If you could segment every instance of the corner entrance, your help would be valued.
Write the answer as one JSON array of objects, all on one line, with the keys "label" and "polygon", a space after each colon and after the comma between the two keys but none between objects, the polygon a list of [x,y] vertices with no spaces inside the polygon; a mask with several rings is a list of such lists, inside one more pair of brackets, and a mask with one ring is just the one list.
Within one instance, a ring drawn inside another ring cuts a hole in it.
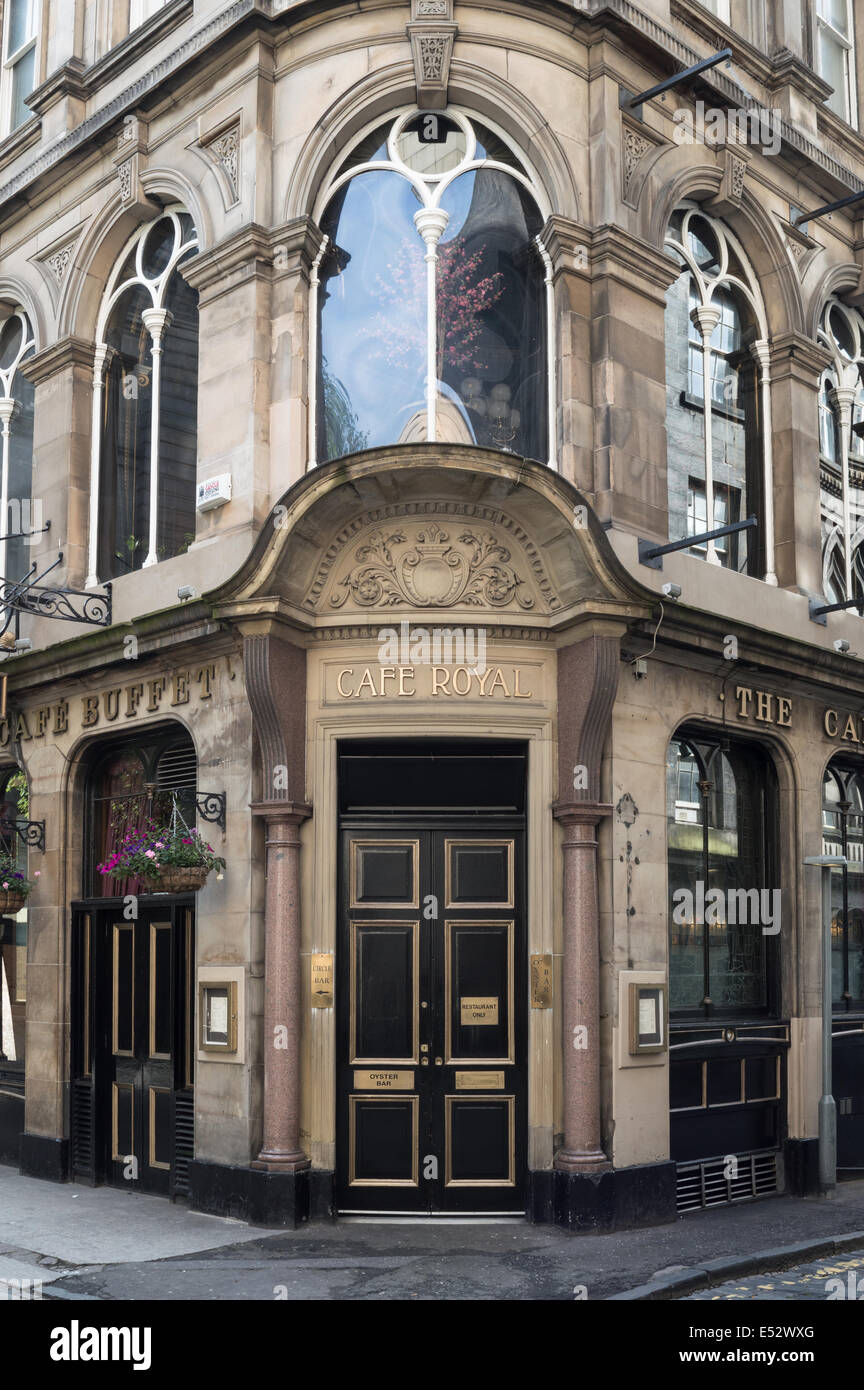
[{"label": "corner entrance", "polygon": [[390,745],[346,745],[340,754],[341,885],[338,963],[338,1052],[337,1205],[342,1212],[507,1213],[523,1211],[526,1152],[526,1008],[524,824],[525,751],[520,745]]}]

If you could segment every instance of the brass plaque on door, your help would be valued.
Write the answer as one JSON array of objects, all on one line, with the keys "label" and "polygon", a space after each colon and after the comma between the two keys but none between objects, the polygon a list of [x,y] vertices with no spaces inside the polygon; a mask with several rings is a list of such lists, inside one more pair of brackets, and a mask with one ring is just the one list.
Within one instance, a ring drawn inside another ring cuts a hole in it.
[{"label": "brass plaque on door", "polygon": [[552,1007],[553,1001],[553,959],[551,954],[533,954],[530,959],[531,1003],[532,1009],[548,1009]]},{"label": "brass plaque on door", "polygon": [[503,1090],[505,1085],[505,1075],[503,1071],[455,1071],[455,1090],[460,1091],[474,1091]]},{"label": "brass plaque on door", "polygon": [[333,1007],[333,954],[313,954],[311,958],[311,983],[312,1007],[317,1009]]},{"label": "brass plaque on door", "polygon": [[461,1021],[461,1026],[478,1026],[497,1025],[499,1021],[499,997],[462,997],[460,999]]},{"label": "brass plaque on door", "polygon": [[361,1090],[410,1091],[414,1086],[414,1071],[400,1070],[366,1070],[354,1072],[354,1090]]}]

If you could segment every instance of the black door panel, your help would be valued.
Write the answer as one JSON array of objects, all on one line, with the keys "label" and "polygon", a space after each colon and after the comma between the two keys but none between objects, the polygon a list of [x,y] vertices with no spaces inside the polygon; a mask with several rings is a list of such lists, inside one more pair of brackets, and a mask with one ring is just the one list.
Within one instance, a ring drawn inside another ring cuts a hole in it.
[{"label": "black door panel", "polygon": [[512,817],[492,824],[422,823],[419,829],[368,824],[342,830],[342,910],[338,956],[339,1080],[337,1136],[337,1199],[340,1210],[450,1212],[522,1210],[526,1139],[526,1003],[523,844],[522,824]]}]

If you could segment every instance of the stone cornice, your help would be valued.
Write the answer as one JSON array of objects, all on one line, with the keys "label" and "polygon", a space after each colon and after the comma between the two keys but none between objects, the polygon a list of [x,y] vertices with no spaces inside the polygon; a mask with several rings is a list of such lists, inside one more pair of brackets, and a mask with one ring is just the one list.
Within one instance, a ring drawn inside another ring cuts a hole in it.
[{"label": "stone cornice", "polygon": [[789,376],[818,388],[819,377],[826,367],[831,366],[833,359],[828,351],[810,339],[798,333],[790,332],[774,338],[771,344],[771,376],[774,383]]},{"label": "stone cornice", "polygon": [[830,94],[833,89],[807,65],[801,57],[786,49],[778,51],[773,57],[772,74],[768,84],[769,90],[775,91],[784,86],[793,86],[815,104],[821,105]]},{"label": "stone cornice", "polygon": [[618,225],[606,224],[596,229],[592,235],[589,255],[593,274],[611,276],[632,285],[636,280],[654,290],[656,299],[665,301],[666,292],[681,273],[679,265],[668,256],[649,243],[629,233]]},{"label": "stone cornice", "polygon": [[94,345],[86,340],[76,336],[68,336],[51,345],[23,363],[19,370],[33,385],[38,386],[69,366],[80,366],[92,371],[94,363]]},{"label": "stone cornice", "polygon": [[238,284],[255,277],[270,278],[272,273],[273,249],[271,233],[260,224],[251,223],[234,232],[209,251],[194,258],[179,269],[187,283],[199,292],[203,305],[232,289]]},{"label": "stone cornice", "polygon": [[172,0],[111,48],[99,59],[84,70],[83,77],[89,95],[98,90],[106,83],[114,79],[139,58],[145,55],[156,43],[186,20],[193,12],[193,0]]},{"label": "stone cornice", "polygon": [[27,100],[27,104],[40,118],[58,102],[66,97],[70,97],[78,101],[85,101],[90,93],[83,75],[85,71],[84,64],[78,59],[72,58],[48,77],[40,86],[36,88]]}]

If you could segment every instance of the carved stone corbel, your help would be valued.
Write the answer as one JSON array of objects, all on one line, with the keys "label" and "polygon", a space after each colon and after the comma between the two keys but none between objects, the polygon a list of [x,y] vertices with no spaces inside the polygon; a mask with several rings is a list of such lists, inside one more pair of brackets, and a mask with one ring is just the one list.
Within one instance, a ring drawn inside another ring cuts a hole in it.
[{"label": "carved stone corbel", "polygon": [[113,161],[117,174],[117,189],[124,208],[131,208],[137,204],[148,210],[148,215],[152,215],[152,203],[148,200],[140,182],[140,175],[145,166],[148,152],[148,125],[135,115],[126,115],[118,137]]},{"label": "carved stone corbel", "polygon": [[414,61],[417,106],[423,109],[442,109],[447,105],[449,72],[457,29],[453,12],[453,0],[412,0],[411,21],[406,28]]}]

